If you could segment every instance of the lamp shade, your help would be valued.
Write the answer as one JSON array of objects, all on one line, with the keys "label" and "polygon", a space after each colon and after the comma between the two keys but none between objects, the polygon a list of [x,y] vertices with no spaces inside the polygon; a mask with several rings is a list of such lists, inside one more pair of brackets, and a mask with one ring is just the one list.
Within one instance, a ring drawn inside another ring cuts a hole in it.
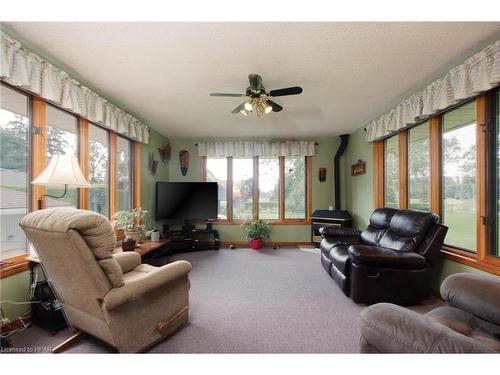
[{"label": "lamp shade", "polygon": [[45,185],[65,185],[77,187],[89,187],[90,185],[83,175],[79,166],[78,160],[75,156],[63,155],[53,155],[49,164],[43,172],[33,181],[32,184]]}]

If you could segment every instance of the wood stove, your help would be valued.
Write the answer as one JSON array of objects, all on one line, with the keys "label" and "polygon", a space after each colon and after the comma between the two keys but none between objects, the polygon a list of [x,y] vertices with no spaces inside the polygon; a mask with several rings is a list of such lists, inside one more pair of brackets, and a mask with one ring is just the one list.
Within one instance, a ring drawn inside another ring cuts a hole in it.
[{"label": "wood stove", "polygon": [[311,216],[311,241],[316,248],[319,248],[320,242],[322,238],[319,232],[319,228],[327,226],[346,227],[352,227],[352,222],[353,220],[351,216],[347,211],[339,210],[315,210]]},{"label": "wood stove", "polygon": [[352,227],[353,218],[347,211],[340,209],[340,158],[347,147],[349,135],[345,134],[340,136],[340,144],[334,157],[334,194],[335,210],[316,210],[311,216],[311,241],[317,249],[319,246],[322,238],[319,232],[319,228],[327,226]]}]

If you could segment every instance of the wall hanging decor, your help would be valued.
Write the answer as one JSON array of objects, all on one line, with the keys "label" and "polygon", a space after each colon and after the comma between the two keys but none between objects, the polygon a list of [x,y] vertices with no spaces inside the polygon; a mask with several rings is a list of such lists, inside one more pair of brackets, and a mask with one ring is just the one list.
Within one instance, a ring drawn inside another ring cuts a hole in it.
[{"label": "wall hanging decor", "polygon": [[356,164],[351,165],[351,174],[352,176],[356,176],[365,174],[366,170],[365,169],[365,162],[360,159],[359,158]]},{"label": "wall hanging decor", "polygon": [[326,175],[327,171],[326,168],[322,167],[320,168],[319,169],[319,180],[321,183],[326,181]]},{"label": "wall hanging decor", "polygon": [[170,143],[166,143],[163,147],[157,149],[160,155],[160,158],[163,163],[166,163],[169,159],[170,161],[171,153],[171,147]]},{"label": "wall hanging decor", "polygon": [[186,176],[189,166],[189,151],[185,150],[182,150],[179,152],[180,166],[182,176]]},{"label": "wall hanging decor", "polygon": [[158,160],[155,160],[154,152],[150,152],[149,155],[148,168],[150,175],[155,176],[157,172],[158,162]]}]

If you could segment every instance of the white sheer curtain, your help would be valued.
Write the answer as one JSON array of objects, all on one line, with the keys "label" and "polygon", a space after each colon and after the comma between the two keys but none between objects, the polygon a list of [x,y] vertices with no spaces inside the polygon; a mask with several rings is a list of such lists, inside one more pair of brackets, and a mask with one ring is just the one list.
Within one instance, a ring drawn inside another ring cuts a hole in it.
[{"label": "white sheer curtain", "polygon": [[433,82],[420,91],[414,94],[400,103],[393,109],[368,123],[366,127],[368,141],[374,141],[385,137],[464,100],[470,98],[495,87],[500,84],[500,40],[498,40],[471,57],[462,64],[452,69],[443,77]]},{"label": "white sheer curtain", "polygon": [[147,126],[126,112],[120,109],[74,79],[67,74],[39,56],[29,51],[19,42],[0,30],[0,47],[1,51],[0,62],[0,79],[15,86],[18,86],[27,90],[91,121],[122,134],[130,138],[143,143],[149,143],[149,131]]},{"label": "white sheer curtain", "polygon": [[285,156],[315,156],[315,143],[311,141],[293,141],[271,142],[253,142],[249,141],[245,142],[233,141],[217,141],[213,142],[198,142],[198,155],[208,157],[243,157],[266,156],[270,157]]}]

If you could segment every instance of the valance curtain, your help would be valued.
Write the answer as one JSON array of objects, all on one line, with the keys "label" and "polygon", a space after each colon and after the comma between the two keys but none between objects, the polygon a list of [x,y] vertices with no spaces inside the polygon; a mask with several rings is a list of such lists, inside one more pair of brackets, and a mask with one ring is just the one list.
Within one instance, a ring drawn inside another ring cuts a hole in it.
[{"label": "valance curtain", "polygon": [[19,42],[0,30],[0,46],[1,50],[0,63],[0,79],[8,83],[30,91],[35,94],[87,119],[142,143],[149,143],[149,131],[147,126],[134,117],[110,103],[100,96],[71,77],[67,74],[39,56],[29,51]]},{"label": "valance curtain", "polygon": [[249,158],[257,156],[271,157],[286,156],[315,156],[315,143],[310,141],[259,142],[242,142],[220,141],[214,142],[198,142],[198,155],[201,157],[247,157]]},{"label": "valance curtain", "polygon": [[367,141],[376,141],[420,121],[464,100],[496,87],[500,82],[500,40],[498,40],[471,57],[462,64],[452,69],[443,77],[433,82],[420,91],[414,94],[400,103],[388,112],[366,124]]}]

